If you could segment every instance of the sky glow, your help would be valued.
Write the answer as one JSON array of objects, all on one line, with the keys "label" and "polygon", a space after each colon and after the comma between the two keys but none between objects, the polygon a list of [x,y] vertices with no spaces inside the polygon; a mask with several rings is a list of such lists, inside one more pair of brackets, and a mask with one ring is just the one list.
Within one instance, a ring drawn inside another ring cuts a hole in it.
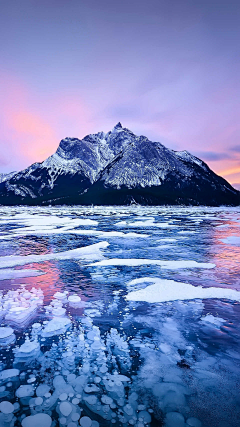
[{"label": "sky glow", "polygon": [[10,0],[1,3],[0,28],[1,61],[0,76],[0,124],[1,128],[0,145],[0,172],[8,172],[22,169],[37,161],[42,161],[56,150],[61,139],[67,136],[81,138],[90,133],[110,130],[118,121],[138,135],[146,135],[149,139],[158,141],[175,150],[187,150],[206,161],[213,170],[240,188],[240,167],[239,76],[240,2],[233,0],[208,1],[172,0],[123,0],[119,2],[112,0],[40,0]]}]

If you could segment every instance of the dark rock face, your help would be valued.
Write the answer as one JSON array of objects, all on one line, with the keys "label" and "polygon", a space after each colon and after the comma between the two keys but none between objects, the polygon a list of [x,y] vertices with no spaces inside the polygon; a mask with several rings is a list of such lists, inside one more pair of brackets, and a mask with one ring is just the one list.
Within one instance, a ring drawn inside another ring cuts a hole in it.
[{"label": "dark rock face", "polygon": [[42,163],[33,164],[25,170],[12,175],[0,184],[0,203],[6,205],[26,204],[31,205],[60,204],[112,204],[121,205],[135,203],[150,205],[176,204],[217,206],[222,205],[240,205],[240,192],[236,190],[225,180],[217,175],[202,161],[186,151],[178,152],[168,149],[160,143],[150,141],[144,136],[138,137],[119,123],[112,130],[106,134],[102,132],[94,135],[89,135],[81,140],[74,138],[67,138],[61,141],[56,153],[51,156]]}]

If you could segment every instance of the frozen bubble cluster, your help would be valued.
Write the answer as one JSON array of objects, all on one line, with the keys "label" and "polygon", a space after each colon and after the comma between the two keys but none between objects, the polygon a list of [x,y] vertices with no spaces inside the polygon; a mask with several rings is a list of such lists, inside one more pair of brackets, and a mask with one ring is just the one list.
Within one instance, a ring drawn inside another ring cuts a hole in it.
[{"label": "frozen bubble cluster", "polygon": [[30,322],[33,318],[39,306],[43,305],[43,293],[41,289],[32,288],[31,290],[27,290],[24,285],[20,289],[14,290],[10,290],[4,295],[0,293],[0,317],[9,323],[15,325],[19,327],[24,326]]},{"label": "frozen bubble cluster", "polygon": [[[37,426],[68,426],[97,427],[103,425],[123,425],[149,426],[151,422],[151,409],[137,392],[129,373],[132,367],[129,345],[124,334],[120,335],[116,329],[112,329],[108,332],[102,335],[99,328],[93,324],[92,318],[86,317],[74,324],[66,317],[56,317],[44,323],[43,327],[38,322],[32,325],[31,339],[27,334],[24,342],[18,347],[14,347],[14,354],[13,369],[3,369],[0,373],[0,387],[5,390],[9,389],[6,396],[11,398],[0,403],[0,415],[1,425],[8,426],[20,425],[24,427]],[[9,336],[10,330],[4,334]],[[40,340],[44,337],[43,345]],[[54,339],[57,335],[58,340]]]}]

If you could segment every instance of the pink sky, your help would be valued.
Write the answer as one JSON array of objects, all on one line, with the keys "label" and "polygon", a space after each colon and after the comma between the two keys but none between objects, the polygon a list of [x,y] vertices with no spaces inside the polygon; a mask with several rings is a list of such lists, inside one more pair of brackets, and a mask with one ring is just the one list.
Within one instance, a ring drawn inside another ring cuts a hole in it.
[{"label": "pink sky", "polygon": [[239,67],[240,63],[238,42],[240,38],[239,22],[240,12],[239,3],[232,0],[215,2],[211,0],[196,3],[186,0],[172,0],[168,2],[158,0],[121,2],[121,7],[109,0],[82,2],[72,0],[68,2],[51,0],[38,2],[27,0],[11,0],[2,5],[0,29],[1,33],[0,110],[1,137],[0,172],[8,172],[22,169],[37,161],[42,161],[56,150],[61,139],[67,136],[81,138],[90,133],[110,130],[118,121],[138,135],[143,134],[152,140],[156,140],[175,150],[187,150],[205,160],[213,170],[227,179],[230,183],[240,185]]}]

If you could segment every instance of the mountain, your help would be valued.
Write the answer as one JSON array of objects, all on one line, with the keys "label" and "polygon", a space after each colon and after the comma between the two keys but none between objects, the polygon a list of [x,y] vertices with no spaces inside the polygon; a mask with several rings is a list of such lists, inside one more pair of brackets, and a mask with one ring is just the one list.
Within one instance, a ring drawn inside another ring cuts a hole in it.
[{"label": "mountain", "polygon": [[7,173],[3,174],[5,173],[0,173],[0,183],[8,180],[14,176],[17,172],[15,171],[13,172]]},{"label": "mountain", "polygon": [[153,205],[172,204],[199,205],[240,205],[240,192],[236,190],[225,180],[217,175],[201,160],[186,151],[175,151],[167,148],[159,142],[153,142],[142,136],[137,136],[119,123],[109,133],[102,132],[89,135],[80,140],[76,138],[66,138],[61,141],[56,152],[42,163],[35,163],[28,168],[4,179],[0,184],[0,204],[7,205],[25,204],[30,205],[69,204],[123,204],[136,203]]}]

